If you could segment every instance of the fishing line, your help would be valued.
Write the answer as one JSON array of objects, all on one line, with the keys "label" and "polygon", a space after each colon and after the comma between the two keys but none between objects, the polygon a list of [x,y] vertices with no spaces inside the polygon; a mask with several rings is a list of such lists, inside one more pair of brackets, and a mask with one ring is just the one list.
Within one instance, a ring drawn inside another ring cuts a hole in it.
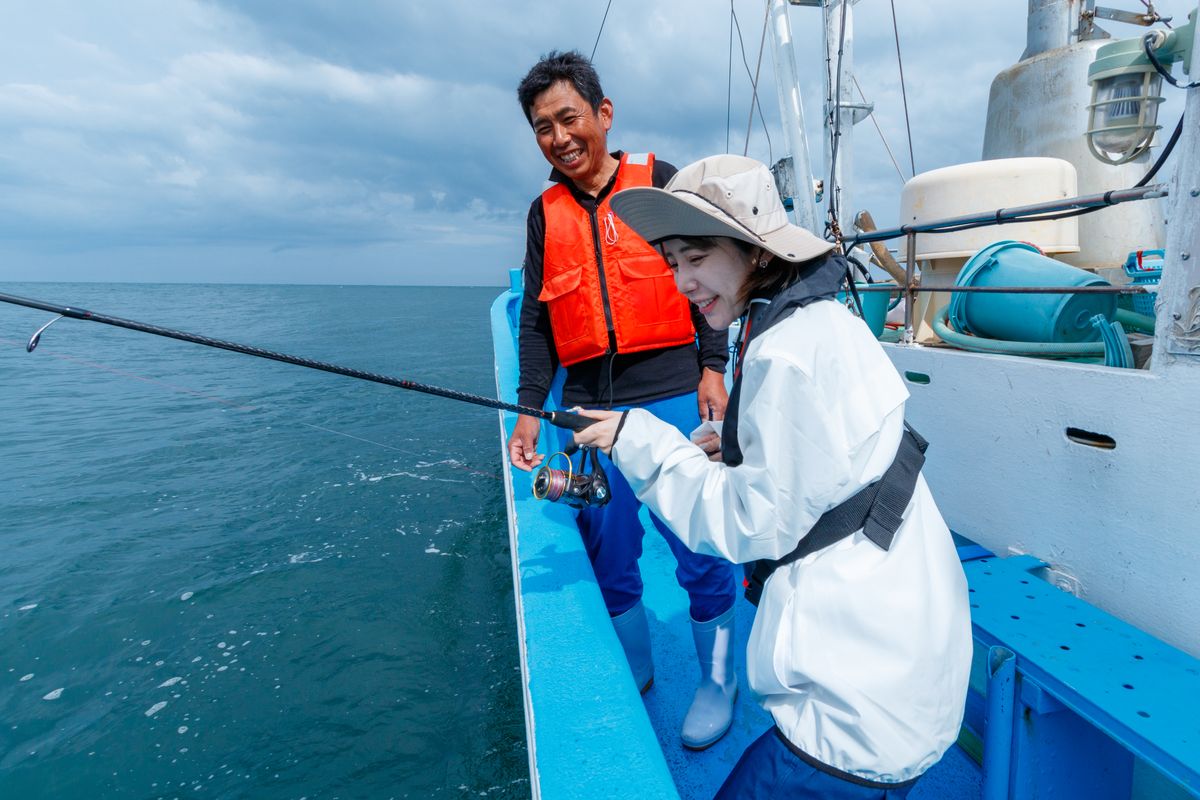
[{"label": "fishing line", "polygon": [[391,450],[404,453],[406,451],[400,448],[380,442],[368,439],[351,434],[304,422],[298,424],[317,430],[341,436],[362,442],[374,445]]},{"label": "fishing line", "polygon": [[[161,387],[173,392],[184,394],[206,400],[244,412],[258,411],[263,407],[251,405],[242,405],[229,400],[193,389],[117,368],[110,365],[79,358],[63,354],[49,353],[47,357],[69,362],[122,377],[139,381]],[[297,424],[324,432],[344,437],[390,450],[406,454],[410,451],[378,441],[322,426],[300,421]],[[454,468],[487,478],[498,479],[499,475],[448,462],[434,462],[445,463]],[[0,344],[18,345],[23,343],[19,341],[0,337]]]},{"label": "fishing line", "polygon": [[[306,422],[299,422],[299,424],[313,429],[363,442],[401,453],[409,454],[409,451],[385,443]],[[475,475],[491,479],[499,479],[500,475],[475,469],[458,463],[451,459],[444,459],[440,461],[419,463],[415,464],[413,468],[420,469],[425,466],[434,466],[443,465]]]},{"label": "fishing line", "polygon": [[62,317],[94,322],[188,342],[337,374],[495,409],[509,411],[545,420],[558,427],[578,431],[592,425],[596,420],[567,411],[548,411],[394,377],[364,371],[241,344],[106,315],[70,306],[60,306],[33,299],[0,293],[0,302],[56,313],[61,315],[40,328],[31,338],[25,348],[31,353],[37,346],[41,336],[48,327]]},{"label": "fishing line", "polygon": [[[257,410],[258,406],[247,406],[193,389],[173,384],[157,379],[120,369],[103,363],[95,362],[64,354],[49,353],[48,356],[55,359],[70,362],[123,377],[161,386],[171,391],[211,401],[241,411],[249,412]],[[16,340],[0,338],[0,343],[15,345],[25,344]]]}]

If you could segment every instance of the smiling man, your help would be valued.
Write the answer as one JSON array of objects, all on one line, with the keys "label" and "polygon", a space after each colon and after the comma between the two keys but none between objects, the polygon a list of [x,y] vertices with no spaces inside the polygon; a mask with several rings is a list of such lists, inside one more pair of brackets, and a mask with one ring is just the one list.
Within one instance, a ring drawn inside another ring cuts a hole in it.
[{"label": "smiling man", "polygon": [[[589,60],[577,52],[551,53],[531,69],[518,87],[518,98],[542,153],[551,166],[550,187],[532,203],[528,217],[523,301],[519,328],[520,404],[542,408],[558,364],[566,368],[561,405],[611,409],[644,408],[688,435],[703,419],[721,420],[728,400],[723,377],[728,354],[726,335],[709,327],[702,316],[675,288],[673,278],[660,254],[611,213],[607,199],[618,190],[635,186],[663,187],[677,170],[651,155],[608,150],[607,138],[615,113]],[[730,726],[737,688],[733,667],[733,608],[735,581],[732,564],[690,552],[656,516],[650,517],[676,557],[678,582],[688,593],[701,680],[681,733],[684,746],[702,750],[717,741]],[[653,681],[653,665],[638,561],[644,531],[638,517],[640,502],[606,456],[599,455],[613,490],[609,504],[582,510],[576,520],[603,597],[639,688],[645,692]],[[511,461],[527,471],[544,461],[537,449],[541,423],[534,417],[521,416],[508,443]]]}]

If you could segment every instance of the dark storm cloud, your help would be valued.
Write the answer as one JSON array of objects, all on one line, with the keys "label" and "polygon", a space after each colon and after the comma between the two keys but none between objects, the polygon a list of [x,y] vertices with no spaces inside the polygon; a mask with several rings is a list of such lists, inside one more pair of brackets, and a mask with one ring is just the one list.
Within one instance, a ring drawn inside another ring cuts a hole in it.
[{"label": "dark storm cloud", "polygon": [[[115,5],[23,0],[7,13],[0,58],[0,278],[504,283],[506,269],[521,262],[525,213],[548,173],[515,97],[516,82],[539,56],[552,49],[592,50],[604,3],[354,2],[308,0],[279,4],[231,0],[123,0]],[[616,108],[611,145],[633,151],[651,150],[679,165],[727,148],[742,153],[750,107],[750,79],[735,38],[731,98],[727,108],[730,18],[724,2],[614,0],[595,59]],[[990,78],[1017,59],[1024,46],[1024,3],[897,0],[917,169],[978,159]],[[858,77],[903,173],[908,173],[908,153],[889,3],[865,0],[855,6],[854,46]],[[855,206],[871,208],[881,225],[894,221],[902,181],[871,122],[854,128]],[[814,167],[821,169],[822,52],[820,10],[795,8],[791,12]],[[771,143],[755,115],[748,154],[764,160],[785,155],[769,49],[762,62],[759,92]],[[763,3],[736,0],[749,70],[755,72],[763,20]]]}]

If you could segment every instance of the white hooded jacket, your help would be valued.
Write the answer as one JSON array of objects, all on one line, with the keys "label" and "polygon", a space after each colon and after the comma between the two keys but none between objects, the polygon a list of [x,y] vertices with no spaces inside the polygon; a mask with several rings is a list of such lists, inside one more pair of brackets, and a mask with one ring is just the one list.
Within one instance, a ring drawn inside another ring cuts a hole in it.
[{"label": "white hooded jacket", "polygon": [[[951,536],[921,475],[890,550],[884,552],[859,532],[780,569],[767,581],[749,639],[747,661],[750,687],[791,743],[818,762],[866,780],[891,783],[913,780],[934,764],[957,738],[963,715],[972,647],[966,582]],[[836,302],[819,301],[798,309],[750,342],[743,361],[738,440],[744,460],[736,468],[714,462],[676,430],[641,410],[630,411],[611,456],[638,496],[694,551],[719,555],[737,563],[782,557],[791,551],[824,513],[882,476],[899,447],[907,392],[890,361],[863,323]]]}]

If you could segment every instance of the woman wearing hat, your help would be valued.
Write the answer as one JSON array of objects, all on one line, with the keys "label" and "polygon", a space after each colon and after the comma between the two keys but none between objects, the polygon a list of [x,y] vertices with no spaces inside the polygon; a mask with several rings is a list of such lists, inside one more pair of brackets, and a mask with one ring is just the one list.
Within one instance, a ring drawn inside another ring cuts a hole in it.
[{"label": "woman wearing hat", "polygon": [[583,412],[601,421],[576,435],[576,442],[607,451],[643,501],[693,550],[756,566],[750,592],[762,590],[747,652],[748,683],[776,723],[745,751],[717,798],[901,798],[957,738],[963,715],[972,647],[966,583],[951,536],[920,473],[924,443],[903,425],[907,389],[864,323],[834,299],[845,275],[845,262],[828,243],[789,223],[768,168],[753,159],[726,155],[704,159],[681,170],[664,189],[633,188],[613,196],[613,210],[645,239],[660,246],[675,275],[676,286],[718,330],[745,316],[731,397],[720,439],[697,446],[647,412]]}]

